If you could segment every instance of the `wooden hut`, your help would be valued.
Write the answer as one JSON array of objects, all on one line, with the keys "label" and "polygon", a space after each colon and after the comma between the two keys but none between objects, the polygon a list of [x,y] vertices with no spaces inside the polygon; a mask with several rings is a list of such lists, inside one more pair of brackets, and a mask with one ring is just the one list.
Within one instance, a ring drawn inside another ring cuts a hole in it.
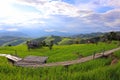
[{"label": "wooden hut", "polygon": [[48,57],[44,57],[36,56],[28,56],[19,61],[15,63],[15,65],[20,66],[25,66],[34,65],[38,65],[43,64],[47,62]]}]

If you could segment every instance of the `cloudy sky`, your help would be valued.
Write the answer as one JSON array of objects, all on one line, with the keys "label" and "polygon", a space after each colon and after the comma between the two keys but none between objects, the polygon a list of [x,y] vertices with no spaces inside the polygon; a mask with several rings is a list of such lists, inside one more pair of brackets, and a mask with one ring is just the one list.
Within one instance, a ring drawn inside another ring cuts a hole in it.
[{"label": "cloudy sky", "polygon": [[31,29],[38,30],[42,30],[48,32],[56,31],[63,32],[71,32],[80,33],[97,32],[116,31],[120,31],[120,0],[1,0],[0,5],[0,31],[12,31],[27,30],[28,29],[33,30]]}]

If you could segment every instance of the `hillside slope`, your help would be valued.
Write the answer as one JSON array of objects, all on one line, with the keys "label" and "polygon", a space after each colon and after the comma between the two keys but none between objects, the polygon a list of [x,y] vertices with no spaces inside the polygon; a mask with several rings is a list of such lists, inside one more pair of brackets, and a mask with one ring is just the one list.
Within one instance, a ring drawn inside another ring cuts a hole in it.
[{"label": "hillside slope", "polygon": [[14,46],[22,43],[28,40],[28,38],[17,37],[9,36],[1,36],[0,39],[0,46],[13,45]]}]

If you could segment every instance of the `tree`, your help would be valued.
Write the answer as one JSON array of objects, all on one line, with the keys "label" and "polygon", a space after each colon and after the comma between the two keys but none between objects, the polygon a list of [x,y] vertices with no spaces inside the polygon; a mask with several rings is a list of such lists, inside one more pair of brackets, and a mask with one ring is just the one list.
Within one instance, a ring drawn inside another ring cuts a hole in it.
[{"label": "tree", "polygon": [[109,43],[111,43],[112,40],[118,40],[117,37],[117,32],[108,32],[110,33],[106,33],[103,37],[105,40],[106,41]]},{"label": "tree", "polygon": [[53,41],[50,41],[49,48],[51,51],[53,46]]},{"label": "tree", "polygon": [[42,41],[42,46],[46,46],[46,42],[44,41]]},{"label": "tree", "polygon": [[110,36],[111,40],[116,40],[116,34],[117,36],[116,32],[110,32]]}]

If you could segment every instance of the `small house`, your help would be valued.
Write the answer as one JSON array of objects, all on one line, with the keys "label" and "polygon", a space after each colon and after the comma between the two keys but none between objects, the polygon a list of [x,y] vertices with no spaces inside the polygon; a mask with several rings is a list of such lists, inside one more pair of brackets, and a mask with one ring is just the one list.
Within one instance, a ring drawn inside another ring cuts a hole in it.
[{"label": "small house", "polygon": [[35,56],[28,56],[23,59],[24,62],[33,63],[43,64],[47,62],[47,58],[49,57],[45,57]]},{"label": "small house", "polygon": [[41,56],[43,57],[39,56],[28,56],[19,61],[15,63],[15,65],[20,66],[25,66],[34,65],[38,65],[43,64],[47,62],[48,57],[45,57]]}]

